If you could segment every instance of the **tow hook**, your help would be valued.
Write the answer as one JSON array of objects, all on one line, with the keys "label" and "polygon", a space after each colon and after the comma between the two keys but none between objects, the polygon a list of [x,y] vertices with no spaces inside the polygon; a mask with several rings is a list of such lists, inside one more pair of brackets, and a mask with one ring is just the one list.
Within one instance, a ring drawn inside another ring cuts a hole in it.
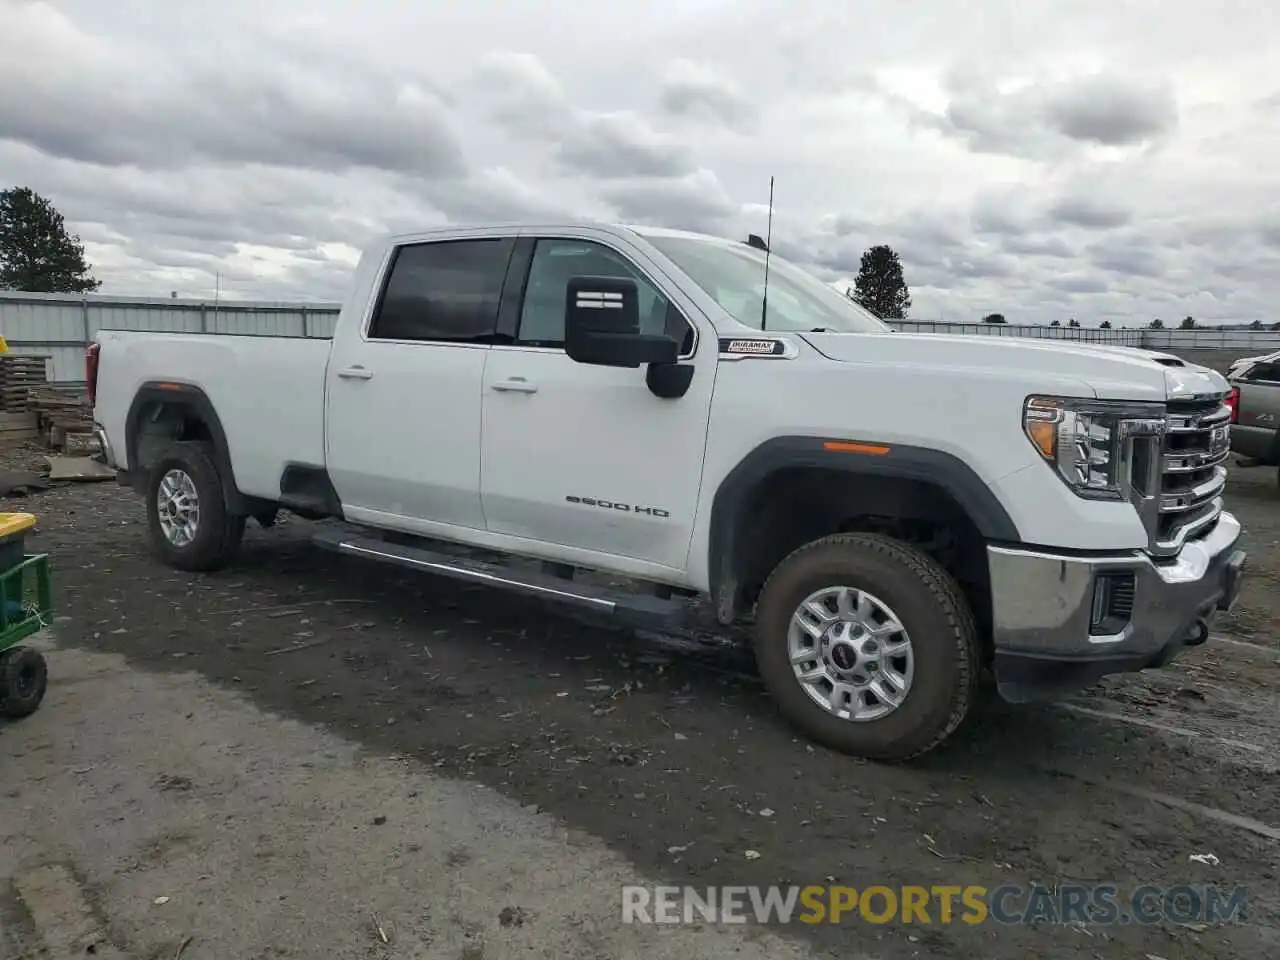
[{"label": "tow hook", "polygon": [[1185,641],[1185,646],[1199,646],[1206,642],[1209,636],[1209,623],[1202,618],[1197,620],[1195,624],[1191,629]]}]

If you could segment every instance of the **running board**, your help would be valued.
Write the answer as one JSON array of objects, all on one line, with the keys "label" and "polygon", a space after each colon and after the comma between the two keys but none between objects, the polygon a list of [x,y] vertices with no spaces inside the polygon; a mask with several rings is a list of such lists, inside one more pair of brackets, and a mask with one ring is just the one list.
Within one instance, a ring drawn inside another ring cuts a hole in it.
[{"label": "running board", "polygon": [[605,588],[531,571],[516,570],[497,563],[488,564],[422,548],[334,530],[317,533],[312,540],[320,547],[346,555],[364,558],[526,594],[555,602],[565,603],[615,618],[630,625],[648,628],[670,628],[681,620],[687,608],[679,599],[667,599]]}]

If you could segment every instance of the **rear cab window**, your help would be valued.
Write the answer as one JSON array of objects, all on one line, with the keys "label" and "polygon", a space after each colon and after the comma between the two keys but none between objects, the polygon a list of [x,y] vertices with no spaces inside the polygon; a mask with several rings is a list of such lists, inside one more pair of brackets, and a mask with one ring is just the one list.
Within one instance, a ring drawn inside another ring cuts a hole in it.
[{"label": "rear cab window", "polygon": [[1272,383],[1280,383],[1280,361],[1266,362],[1265,361],[1254,366],[1243,374],[1242,379],[1249,382]]},{"label": "rear cab window", "polygon": [[370,320],[367,337],[371,340],[487,344],[495,342],[503,285],[515,242],[513,237],[486,237],[422,242],[401,246],[393,253],[379,301]]}]

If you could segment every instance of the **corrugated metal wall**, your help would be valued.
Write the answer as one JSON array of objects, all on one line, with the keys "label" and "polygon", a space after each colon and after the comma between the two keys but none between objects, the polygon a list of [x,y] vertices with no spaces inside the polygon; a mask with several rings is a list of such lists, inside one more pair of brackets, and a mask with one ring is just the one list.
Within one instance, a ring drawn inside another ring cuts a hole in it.
[{"label": "corrugated metal wall", "polygon": [[[296,303],[130,298],[95,295],[48,295],[0,291],[0,331],[14,353],[50,355],[49,379],[57,381],[83,381],[83,349],[100,329],[331,338],[340,308],[339,303]],[[908,320],[893,323],[900,330],[926,333],[1024,337],[1106,343],[1171,351],[1238,351],[1241,356],[1280,350],[1280,331],[1111,329],[1055,327],[973,323],[936,323]]]},{"label": "corrugated metal wall", "polygon": [[334,303],[293,303],[134,298],[93,295],[49,295],[0,291],[0,335],[4,336],[12,352],[24,354],[43,354],[51,356],[49,378],[55,381],[82,381],[84,349],[99,330],[120,330],[329,338],[332,334],[341,305]]}]

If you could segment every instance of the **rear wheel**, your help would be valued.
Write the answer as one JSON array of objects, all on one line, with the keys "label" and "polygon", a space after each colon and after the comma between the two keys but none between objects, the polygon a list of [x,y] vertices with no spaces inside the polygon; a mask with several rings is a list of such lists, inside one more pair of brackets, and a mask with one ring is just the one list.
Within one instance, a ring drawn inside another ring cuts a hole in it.
[{"label": "rear wheel", "polygon": [[761,674],[787,719],[810,737],[842,752],[877,760],[901,761],[926,752],[943,742],[963,721],[977,694],[980,669],[976,624],[956,581],[928,555],[905,543],[879,535],[837,534],[799,548],[778,565],[763,588],[758,605],[755,648]]},{"label": "rear wheel", "polygon": [[230,562],[243,537],[246,518],[230,514],[227,510],[224,483],[207,445],[199,442],[178,442],[163,452],[152,468],[147,489],[148,519],[153,550],[166,565],[189,571],[208,571],[218,569]]}]

